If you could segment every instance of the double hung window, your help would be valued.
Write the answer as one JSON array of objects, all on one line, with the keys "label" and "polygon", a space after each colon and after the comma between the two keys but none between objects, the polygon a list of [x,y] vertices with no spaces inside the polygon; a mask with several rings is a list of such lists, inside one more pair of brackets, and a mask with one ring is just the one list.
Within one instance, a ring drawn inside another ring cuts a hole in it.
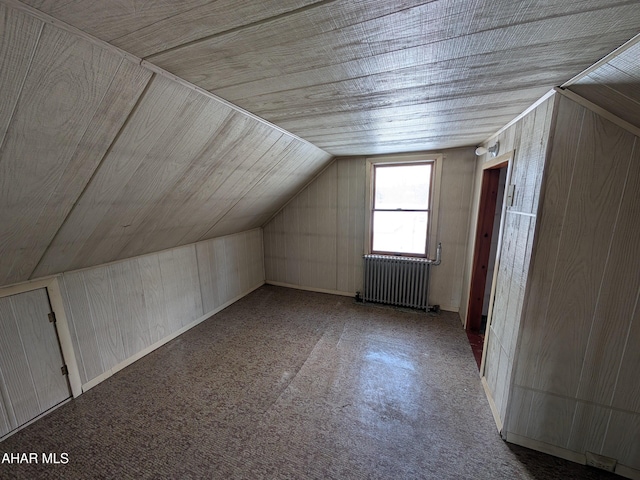
[{"label": "double hung window", "polygon": [[426,256],[432,213],[432,189],[435,165],[433,161],[400,164],[396,163],[386,164],[374,164],[373,169],[371,223],[371,253],[418,256]]}]

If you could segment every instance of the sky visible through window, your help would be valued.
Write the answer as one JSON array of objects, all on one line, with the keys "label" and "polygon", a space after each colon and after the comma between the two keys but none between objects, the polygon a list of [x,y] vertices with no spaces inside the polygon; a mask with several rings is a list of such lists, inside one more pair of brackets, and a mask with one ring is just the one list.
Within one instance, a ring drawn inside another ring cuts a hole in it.
[{"label": "sky visible through window", "polygon": [[429,216],[432,163],[411,165],[377,165],[375,169],[375,185],[373,221],[373,241],[372,250],[376,252],[399,253],[421,255],[426,254],[426,246]]}]

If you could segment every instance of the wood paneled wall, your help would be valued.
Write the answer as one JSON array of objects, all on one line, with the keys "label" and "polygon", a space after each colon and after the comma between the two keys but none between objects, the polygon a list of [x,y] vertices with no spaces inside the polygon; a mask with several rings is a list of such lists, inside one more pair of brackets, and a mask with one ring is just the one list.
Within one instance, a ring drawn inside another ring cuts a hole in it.
[{"label": "wood paneled wall", "polygon": [[[505,421],[521,315],[528,274],[537,215],[537,210],[550,129],[553,117],[554,97],[546,100],[518,121],[485,144],[487,148],[499,140],[501,153],[514,152],[508,183],[516,186],[513,205],[506,208],[502,234],[492,313],[487,329],[484,376],[500,420]],[[476,174],[476,190],[473,207],[474,223],[470,233],[475,236],[480,183],[483,163],[491,159],[486,155],[479,159]],[[465,316],[469,289],[465,288],[465,311]],[[486,280],[491,283],[492,278]]]},{"label": "wood paneled wall", "polygon": [[636,37],[624,46],[625,50],[616,54],[581,78],[566,84],[569,89],[633,125],[640,128],[640,61],[640,37]]},{"label": "wood paneled wall", "polygon": [[[362,288],[362,256],[365,249],[366,183],[366,159],[362,157],[347,157],[338,159],[310,184],[265,226],[265,269],[268,282],[353,295]],[[433,268],[430,289],[430,304],[440,304],[443,309],[457,311],[460,305],[462,279],[468,234],[469,208],[474,165],[473,151],[467,148],[444,151],[440,204],[438,240],[443,243],[443,257],[441,265]]]},{"label": "wood paneled wall", "polygon": [[164,343],[186,329],[241,297],[264,283],[262,230],[254,230],[218,238],[93,268],[63,274],[60,283],[82,383],[92,385]]},{"label": "wood paneled wall", "polygon": [[332,159],[328,153],[181,80],[133,58],[105,43],[42,18],[35,10],[20,8],[19,2],[0,2],[0,86],[0,266],[0,285],[7,285],[76,269],[85,268],[260,227]]},{"label": "wood paneled wall", "polygon": [[640,363],[640,312],[637,307],[640,294],[640,245],[638,241],[640,210],[640,139],[581,105],[561,96],[541,200],[541,205],[516,362],[513,398],[509,410],[507,438],[518,443],[537,442],[577,456],[589,451],[616,458],[622,466],[640,470],[640,385],[637,374]]}]

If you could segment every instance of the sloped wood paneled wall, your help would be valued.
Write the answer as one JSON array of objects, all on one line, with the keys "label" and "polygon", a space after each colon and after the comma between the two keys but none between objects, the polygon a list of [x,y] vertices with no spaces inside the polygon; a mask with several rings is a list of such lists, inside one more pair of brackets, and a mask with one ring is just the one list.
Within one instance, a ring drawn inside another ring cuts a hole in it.
[{"label": "sloped wood paneled wall", "polygon": [[326,152],[201,91],[145,68],[114,48],[49,23],[0,3],[0,23],[4,27],[0,40],[0,85],[0,226],[0,286],[66,271],[93,266],[261,226],[332,158]]},{"label": "sloped wood paneled wall", "polygon": [[541,202],[541,212],[521,330],[506,439],[517,443],[554,446],[579,456],[589,451],[618,459],[623,475],[625,466],[640,470],[640,383],[637,378],[640,361],[640,311],[637,306],[640,290],[640,251],[638,219],[640,215],[640,139],[571,100],[561,97]]},{"label": "sloped wood paneled wall", "polygon": [[640,37],[635,37],[635,42],[624,51],[618,54],[590,72],[585,76],[574,82],[568,84],[568,89],[583,97],[635,126],[640,128],[640,61]]},{"label": "sloped wood paneled wall", "polygon": [[[296,197],[264,227],[266,281],[273,283],[335,292],[351,296],[362,289],[362,257],[365,247],[366,185],[366,159],[362,157],[347,157],[338,159]],[[439,219],[440,217],[438,239],[443,243],[443,259],[441,265],[433,268],[430,286],[430,304],[440,304],[442,308],[455,311],[459,308],[466,244],[474,160],[472,149],[444,150]]]},{"label": "sloped wood paneled wall", "polygon": [[364,237],[365,158],[339,159],[331,164],[324,172],[302,191],[274,218],[264,227],[265,243],[265,273],[268,281],[281,284],[350,294],[362,288],[362,269],[361,260]]},{"label": "sloped wood paneled wall", "polygon": [[[554,96],[541,104],[521,119],[485,144],[487,148],[499,140],[501,152],[515,151],[512,161],[510,184],[516,185],[513,205],[506,208],[491,320],[488,326],[485,359],[484,376],[501,422],[505,421],[517,342],[536,224],[539,198],[550,130],[554,112]],[[486,155],[478,161],[477,180],[482,178],[482,163],[491,159]],[[474,215],[478,215],[479,181],[475,196]],[[465,299],[469,299],[467,288]],[[471,231],[475,235],[475,225]],[[465,300],[465,315],[467,304]]]},{"label": "sloped wood paneled wall", "polygon": [[262,230],[255,230],[218,238],[93,268],[62,274],[60,284],[82,383],[87,387],[96,383],[179,334],[207,316],[216,312],[264,283]]}]

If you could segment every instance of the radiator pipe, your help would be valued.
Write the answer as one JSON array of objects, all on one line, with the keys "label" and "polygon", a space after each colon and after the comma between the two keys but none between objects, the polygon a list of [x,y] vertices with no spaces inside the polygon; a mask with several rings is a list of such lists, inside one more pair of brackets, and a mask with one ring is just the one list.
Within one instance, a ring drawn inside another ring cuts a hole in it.
[{"label": "radiator pipe", "polygon": [[436,265],[434,266],[440,265],[441,261],[441,254],[442,248],[441,243],[438,243],[438,245],[436,251],[436,256],[435,260],[430,259],[429,262],[432,265]]}]

